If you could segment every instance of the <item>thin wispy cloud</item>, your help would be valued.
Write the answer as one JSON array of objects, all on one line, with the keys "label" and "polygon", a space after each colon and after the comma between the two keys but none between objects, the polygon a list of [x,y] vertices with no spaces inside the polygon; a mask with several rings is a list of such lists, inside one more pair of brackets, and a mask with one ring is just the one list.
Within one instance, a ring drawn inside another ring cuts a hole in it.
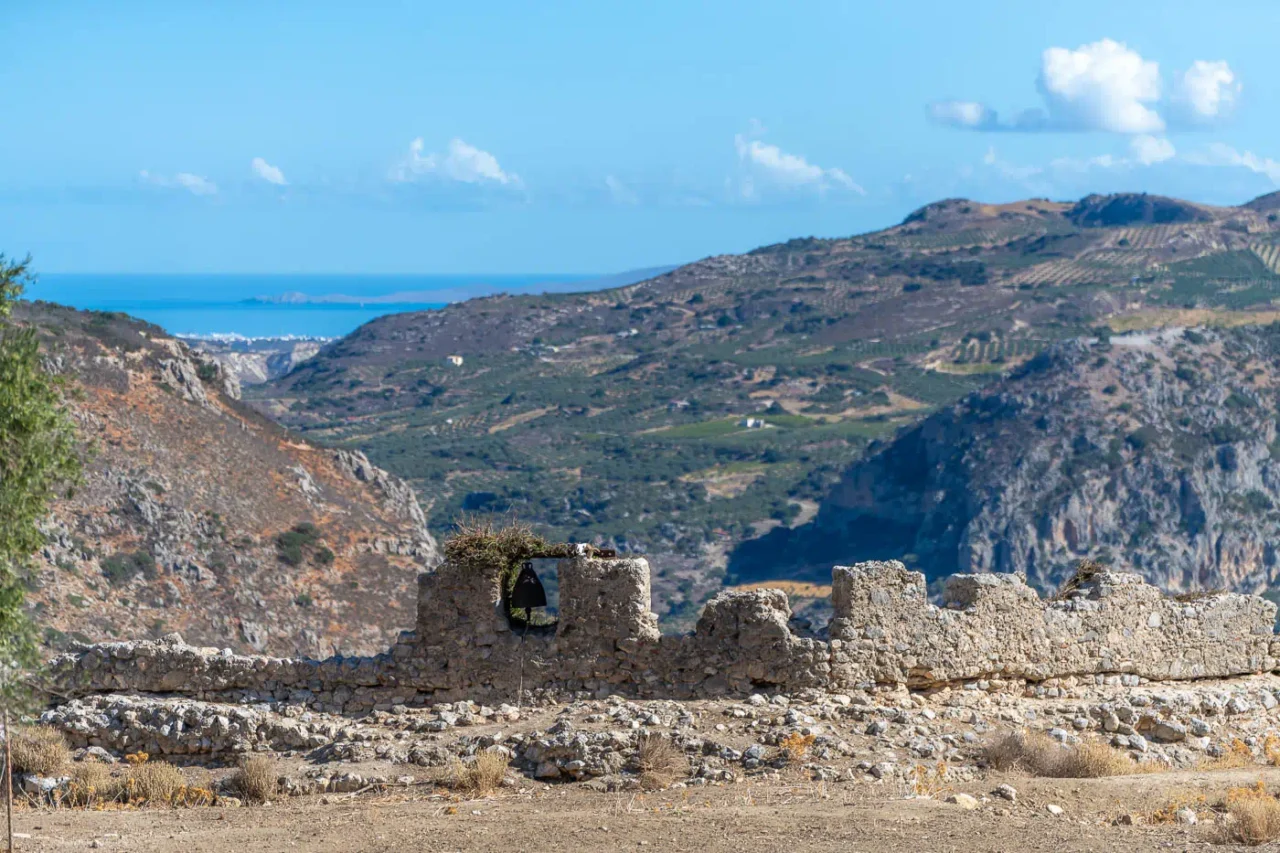
[{"label": "thin wispy cloud", "polygon": [[425,178],[434,178],[470,184],[486,184],[504,186],[520,186],[520,180],[518,176],[503,169],[494,155],[470,144],[459,138],[452,139],[444,153],[426,152],[423,138],[419,137],[411,142],[407,155],[393,167],[390,173],[391,180],[404,183],[413,182]]},{"label": "thin wispy cloud", "polygon": [[636,193],[625,183],[614,175],[607,175],[604,180],[605,186],[609,193],[611,199],[618,204],[627,205],[638,205],[640,200]]},{"label": "thin wispy cloud", "polygon": [[1225,143],[1217,142],[1209,144],[1202,150],[1191,152],[1187,158],[1187,162],[1195,165],[1243,168],[1266,177],[1274,184],[1280,185],[1280,163],[1273,158],[1260,156],[1251,151],[1241,151]]},{"label": "thin wispy cloud", "polygon": [[1198,60],[1174,79],[1167,95],[1159,64],[1121,42],[1106,38],[1071,49],[1053,46],[1042,53],[1037,86],[1044,104],[1018,111],[1011,119],[1003,120],[995,109],[979,100],[941,100],[928,105],[927,114],[934,123],[966,130],[1030,132],[1053,131],[1100,131],[1123,134],[1159,134],[1172,126],[1185,127],[1211,125],[1228,116],[1242,87],[1226,60]]},{"label": "thin wispy cloud", "polygon": [[165,176],[152,173],[147,170],[141,170],[138,176],[145,182],[155,186],[167,188],[182,189],[198,196],[209,196],[218,194],[218,186],[209,179],[192,173],[180,172],[172,176]]},{"label": "thin wispy cloud", "polygon": [[255,157],[251,162],[251,168],[255,175],[265,181],[272,184],[282,186],[288,184],[282,171],[279,167],[269,164],[266,160],[261,157]]},{"label": "thin wispy cloud", "polygon": [[746,198],[754,198],[765,188],[788,190],[807,189],[823,194],[833,190],[865,195],[865,190],[840,168],[825,168],[810,162],[801,156],[783,151],[779,146],[738,134],[734,142],[739,161],[745,173],[739,183],[740,194]]}]

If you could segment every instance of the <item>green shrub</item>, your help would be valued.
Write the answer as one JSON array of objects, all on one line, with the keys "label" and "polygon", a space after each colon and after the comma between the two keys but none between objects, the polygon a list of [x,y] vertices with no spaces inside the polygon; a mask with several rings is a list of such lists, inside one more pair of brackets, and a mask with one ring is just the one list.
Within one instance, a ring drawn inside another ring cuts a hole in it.
[{"label": "green shrub", "polygon": [[102,573],[113,586],[125,583],[133,579],[136,575],[141,574],[149,578],[154,577],[156,570],[156,564],[153,556],[147,551],[140,550],[130,553],[119,552],[103,559],[101,563]]},{"label": "green shrub", "polygon": [[313,523],[304,522],[296,525],[291,529],[277,535],[275,542],[279,559],[289,565],[298,566],[304,561],[306,550],[315,544],[319,538],[319,530]]}]

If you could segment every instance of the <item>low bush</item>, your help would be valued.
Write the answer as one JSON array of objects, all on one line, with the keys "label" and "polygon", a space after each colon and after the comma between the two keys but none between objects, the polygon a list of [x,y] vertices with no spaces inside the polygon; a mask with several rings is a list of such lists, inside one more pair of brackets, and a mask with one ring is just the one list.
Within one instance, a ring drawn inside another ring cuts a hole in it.
[{"label": "low bush", "polygon": [[146,551],[139,550],[131,553],[117,553],[103,559],[100,564],[102,573],[110,584],[115,585],[126,583],[139,574],[149,578],[156,574],[156,564],[153,555]]},{"label": "low bush", "polygon": [[456,758],[449,766],[448,777],[449,786],[475,797],[487,795],[497,790],[505,779],[507,768],[507,758],[500,753],[489,751],[483,751],[476,754],[469,763]]},{"label": "low bush", "polygon": [[254,755],[243,759],[231,780],[232,788],[241,793],[247,801],[260,803],[265,802],[277,796],[279,789],[279,776],[277,762],[268,756]]},{"label": "low bush", "polygon": [[1225,804],[1227,819],[1223,827],[1226,842],[1255,846],[1262,845],[1280,838],[1280,801],[1266,790],[1261,781],[1253,788],[1233,788],[1228,791]]},{"label": "low bush", "polygon": [[658,735],[647,735],[640,738],[638,749],[637,766],[641,788],[648,790],[656,790],[664,788],[686,777],[689,771],[688,757],[671,741]]},{"label": "low bush", "polygon": [[1103,743],[1087,742],[1069,747],[1060,744],[1041,732],[1011,732],[988,744],[984,751],[984,757],[990,767],[1000,771],[1017,770],[1038,776],[1060,778],[1094,778],[1144,772],[1147,768],[1138,764],[1126,755]]},{"label": "low bush", "polygon": [[278,556],[281,561],[289,565],[296,566],[302,564],[305,558],[306,550],[316,544],[320,537],[318,528],[310,522],[304,522],[296,525],[289,530],[276,535],[275,541]]},{"label": "low bush", "polygon": [[89,808],[118,800],[121,794],[121,782],[112,775],[110,765],[91,759],[76,763],[70,773],[70,780],[63,802],[69,806]]},{"label": "low bush", "polygon": [[133,765],[130,769],[123,786],[127,801],[140,804],[161,805],[173,804],[186,787],[186,779],[180,770],[172,765],[162,761],[146,761]]},{"label": "low bush", "polygon": [[51,726],[37,725],[15,729],[10,740],[10,747],[14,771],[18,773],[30,773],[46,777],[60,775],[72,759],[70,750],[61,732]]}]

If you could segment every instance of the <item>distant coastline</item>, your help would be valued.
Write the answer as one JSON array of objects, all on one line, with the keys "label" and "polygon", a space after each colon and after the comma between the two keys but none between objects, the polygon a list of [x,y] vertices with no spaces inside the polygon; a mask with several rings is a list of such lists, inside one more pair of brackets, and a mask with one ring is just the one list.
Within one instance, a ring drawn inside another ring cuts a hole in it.
[{"label": "distant coastline", "polygon": [[651,278],[673,268],[668,266],[642,269],[606,276],[543,274],[509,275],[340,275],[229,274],[211,275],[123,274],[43,274],[24,296],[84,309],[125,313],[158,325],[176,336],[196,340],[327,340],[345,336],[364,324],[387,314],[443,308],[453,302],[501,293],[581,292],[625,285]]}]

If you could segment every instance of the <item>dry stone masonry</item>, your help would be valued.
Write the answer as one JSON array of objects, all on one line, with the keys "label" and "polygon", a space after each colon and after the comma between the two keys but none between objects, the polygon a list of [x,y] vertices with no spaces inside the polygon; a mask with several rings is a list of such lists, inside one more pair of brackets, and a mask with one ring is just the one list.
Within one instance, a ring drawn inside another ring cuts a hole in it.
[{"label": "dry stone masonry", "polygon": [[[103,694],[160,694],[183,707],[156,722],[157,736],[171,737],[174,725],[196,725],[208,738],[226,737],[235,721],[204,720],[197,703],[285,703],[323,714],[350,714],[465,700],[520,703],[519,690],[541,697],[627,695],[643,699],[683,699],[813,690],[835,693],[883,686],[925,690],[978,683],[1035,694],[1065,680],[1112,684],[1215,678],[1270,672],[1280,668],[1280,642],[1274,633],[1276,606],[1256,596],[1216,594],[1189,600],[1172,599],[1134,575],[1101,571],[1058,600],[1044,601],[1018,575],[957,575],[947,581],[944,607],[929,604],[924,577],[893,561],[834,567],[833,614],[828,641],[799,637],[790,630],[788,598],[779,590],[726,591],[707,604],[693,634],[664,637],[650,608],[649,566],[644,559],[574,556],[559,562],[560,606],[557,624],[523,633],[512,628],[502,607],[501,566],[479,569],[447,562],[419,578],[417,623],[390,650],[374,657],[317,660],[258,657],[188,646],[176,635],[153,641],[81,645],[51,663],[61,692],[79,702],[104,702]],[[287,743],[315,736],[286,727],[270,736]]]}]

